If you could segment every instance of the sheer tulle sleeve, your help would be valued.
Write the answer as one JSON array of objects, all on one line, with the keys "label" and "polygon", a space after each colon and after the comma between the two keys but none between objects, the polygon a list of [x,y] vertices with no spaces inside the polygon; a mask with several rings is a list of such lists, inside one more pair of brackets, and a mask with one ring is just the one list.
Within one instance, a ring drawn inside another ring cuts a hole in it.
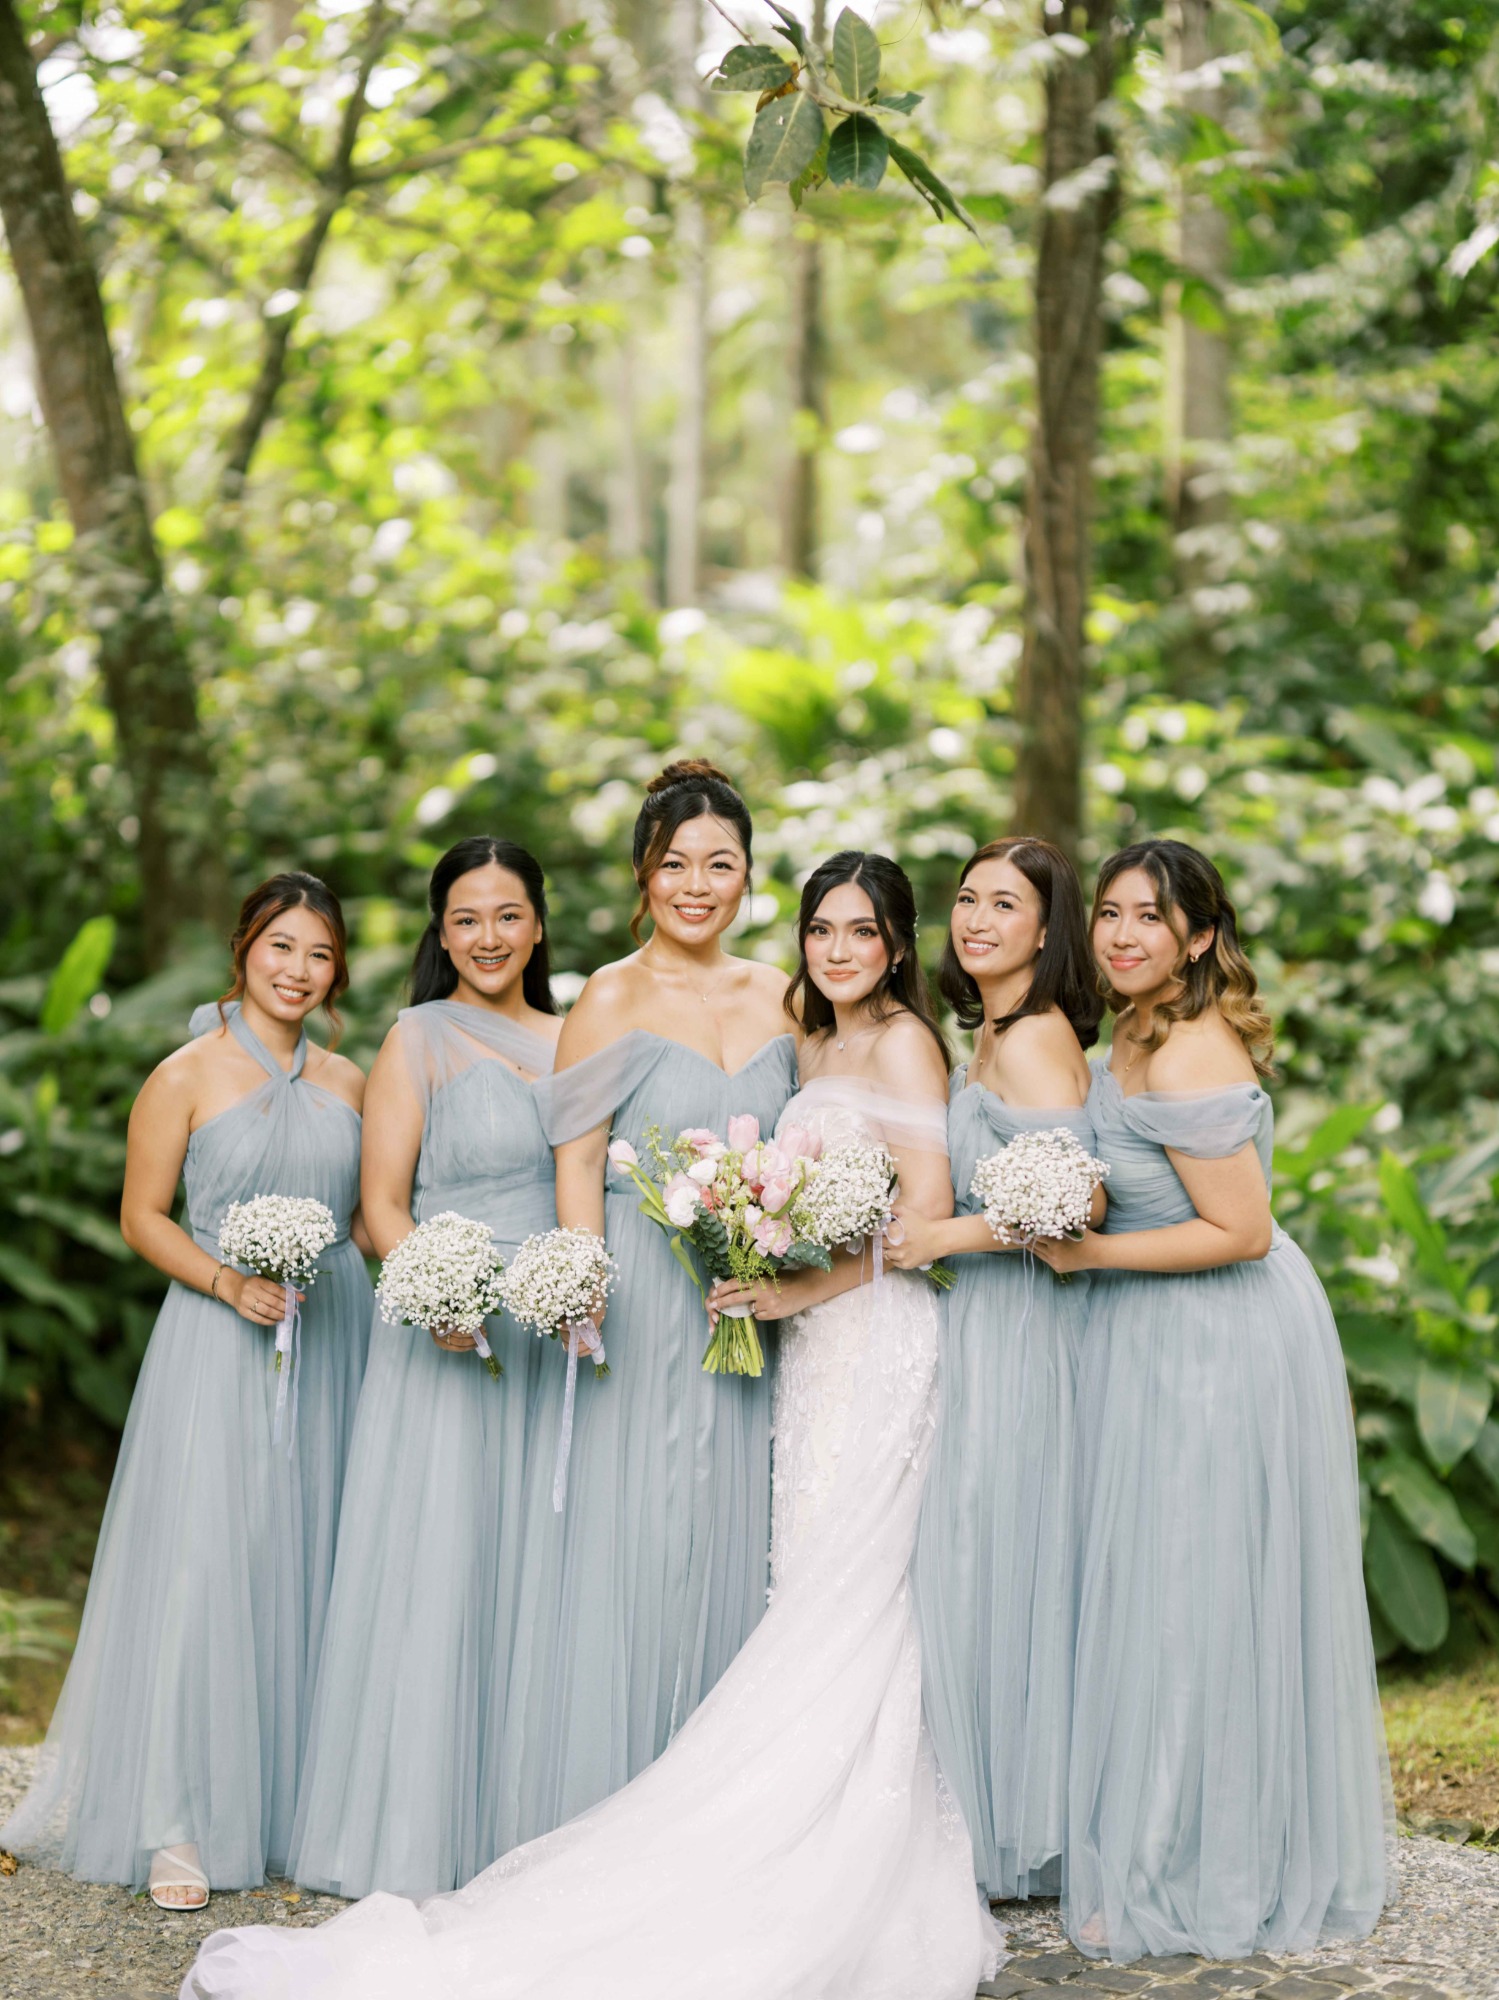
[{"label": "sheer tulle sleeve", "polygon": [[502,1059],[534,1078],[544,1078],[550,1073],[555,1055],[552,1044],[517,1024],[481,1008],[441,999],[403,1010],[397,1015],[400,1043],[414,1089],[425,1114],[435,1094],[478,1061]]},{"label": "sheer tulle sleeve", "polygon": [[1175,1093],[1144,1092],[1124,1098],[1126,1122],[1142,1137],[1192,1157],[1208,1159],[1228,1157],[1252,1142],[1263,1147],[1271,1110],[1268,1094],[1257,1084],[1245,1083],[1208,1091]]},{"label": "sheer tulle sleeve", "polygon": [[194,1040],[221,1026],[238,1007],[238,1002],[224,1003],[222,1018],[218,1001],[209,1001],[195,1007],[188,1022],[188,1040]]},{"label": "sheer tulle sleeve", "polygon": [[575,1140],[610,1120],[618,1108],[669,1050],[670,1045],[647,1031],[634,1029],[592,1056],[544,1078],[536,1087],[537,1106],[548,1141],[554,1146]]}]

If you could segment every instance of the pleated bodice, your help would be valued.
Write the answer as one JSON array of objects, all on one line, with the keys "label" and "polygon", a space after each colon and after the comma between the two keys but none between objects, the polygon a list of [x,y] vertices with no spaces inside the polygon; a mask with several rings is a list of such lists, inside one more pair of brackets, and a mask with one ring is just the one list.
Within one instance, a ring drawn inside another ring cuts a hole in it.
[{"label": "pleated bodice", "polygon": [[1087,1114],[1101,1151],[1110,1164],[1106,1232],[1130,1232],[1171,1226],[1193,1219],[1196,1213],[1191,1198],[1167,1156],[1168,1147],[1196,1157],[1222,1157],[1253,1141],[1269,1186],[1274,1124],[1272,1100],[1260,1085],[1246,1082],[1219,1089],[1179,1093],[1143,1092],[1127,1096],[1103,1056],[1094,1060]]},{"label": "pleated bodice", "polygon": [[530,1233],[555,1227],[554,1162],[537,1110],[537,1087],[494,1053],[467,1053],[463,1048],[485,1024],[471,1019],[478,1010],[442,1000],[401,1014],[404,1034],[418,1034],[434,1066],[411,1210],[418,1222],[450,1209],[489,1225],[502,1245],[514,1246]]}]

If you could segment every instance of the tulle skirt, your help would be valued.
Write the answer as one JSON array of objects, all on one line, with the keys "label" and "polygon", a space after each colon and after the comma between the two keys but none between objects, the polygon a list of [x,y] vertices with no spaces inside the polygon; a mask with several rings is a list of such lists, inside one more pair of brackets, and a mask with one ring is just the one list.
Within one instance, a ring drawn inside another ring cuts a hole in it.
[{"label": "tulle skirt", "polygon": [[913,1569],[922,1644],[924,1705],[941,1767],[962,1809],[974,1846],[975,1874],[990,1895],[1003,1898],[1058,1894],[1065,1834],[1071,1691],[1074,1527],[1072,1504],[1074,1391],[1078,1349],[1086,1316],[1087,1280],[1061,1285],[1049,1270],[1017,1255],[976,1255],[957,1260],[957,1281],[947,1297],[938,1368],[942,1408]]},{"label": "tulle skirt", "polygon": [[217,1302],[173,1284],[151,1337],[124,1432],[77,1646],[31,1791],[1,1835],[5,1844],[89,1880],[144,1885],[156,1848],[194,1842],[213,1888],[244,1888],[285,1867],[312,1681],[331,1584],[343,1477],[367,1346],[372,1293],[359,1251],[347,1240],[328,1254],[304,1307],[295,1438],[272,1439],[277,1388],[271,1337]]},{"label": "tulle skirt", "polygon": [[1095,1274],[1078,1387],[1080,1557],[1066,1916],[1082,1950],[1124,1961],[1144,1954],[1288,1952],[1368,1934],[1387,1896],[1388,1777],[1363,1583],[1357,1473],[1349,1399],[1335,1326],[1318,1279],[1300,1250],[1279,1232],[1266,1259],[1191,1275]]}]

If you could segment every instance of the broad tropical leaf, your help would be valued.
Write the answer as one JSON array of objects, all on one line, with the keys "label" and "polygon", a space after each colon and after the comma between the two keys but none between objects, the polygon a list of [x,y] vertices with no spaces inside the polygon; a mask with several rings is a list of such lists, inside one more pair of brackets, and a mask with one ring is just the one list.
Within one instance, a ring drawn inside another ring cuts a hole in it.
[{"label": "broad tropical leaf", "polygon": [[56,1308],[82,1333],[94,1333],[98,1324],[97,1314],[91,1302],[82,1291],[55,1278],[25,1252],[8,1245],[0,1245],[0,1278],[22,1297],[39,1306]]},{"label": "broad tropical leaf", "polygon": [[1419,1367],[1416,1403],[1417,1420],[1422,1442],[1435,1467],[1444,1475],[1472,1448],[1486,1424],[1493,1397],[1493,1386],[1483,1373],[1456,1365],[1442,1365],[1423,1359]]},{"label": "broad tropical leaf", "polygon": [[1429,1652],[1442,1643],[1449,1628],[1448,1600],[1440,1572],[1430,1552],[1410,1536],[1392,1511],[1376,1501],[1365,1548],[1365,1573],[1371,1595],[1392,1629],[1406,1645],[1418,1652]]},{"label": "broad tropical leaf", "polygon": [[829,180],[836,185],[851,185],[867,189],[877,188],[885,174],[889,159],[889,146],[886,136],[874,120],[861,115],[851,115],[835,127],[829,144],[827,171]]},{"label": "broad tropical leaf", "polygon": [[41,1026],[47,1034],[58,1034],[65,1030],[99,987],[113,951],[116,932],[115,920],[108,915],[88,919],[74,936],[51,978],[41,1012]]},{"label": "broad tropical leaf", "polygon": [[1471,1459],[1482,1471],[1489,1481],[1496,1494],[1499,1494],[1499,1422],[1491,1418],[1483,1426],[1471,1449]]},{"label": "broad tropical leaf", "polygon": [[1461,1301],[1463,1288],[1460,1278],[1451,1268],[1445,1232],[1425,1207],[1414,1172],[1386,1148],[1381,1157],[1379,1175],[1381,1197],[1391,1219],[1412,1238],[1416,1248],[1418,1264],[1428,1278]]},{"label": "broad tropical leaf", "polygon": [[815,158],[826,130],[822,111],[805,92],[800,90],[764,105],[755,119],[746,151],[744,173],[745,190],[751,199],[757,199],[767,184],[793,182]]},{"label": "broad tropical leaf", "polygon": [[28,1217],[49,1222],[80,1242],[119,1262],[130,1262],[133,1256],[117,1226],[111,1219],[72,1201],[21,1191],[10,1197],[10,1206],[17,1212]]},{"label": "broad tropical leaf", "polygon": [[1340,1324],[1341,1341],[1347,1370],[1356,1382],[1378,1388],[1397,1401],[1414,1404],[1422,1359],[1412,1340],[1392,1322],[1365,1315],[1344,1314]]},{"label": "broad tropical leaf", "polygon": [[1477,1553],[1474,1537],[1451,1494],[1424,1464],[1403,1454],[1393,1453],[1372,1468],[1370,1477],[1374,1491],[1392,1503],[1409,1527],[1423,1540],[1440,1551],[1459,1568],[1471,1570]]}]

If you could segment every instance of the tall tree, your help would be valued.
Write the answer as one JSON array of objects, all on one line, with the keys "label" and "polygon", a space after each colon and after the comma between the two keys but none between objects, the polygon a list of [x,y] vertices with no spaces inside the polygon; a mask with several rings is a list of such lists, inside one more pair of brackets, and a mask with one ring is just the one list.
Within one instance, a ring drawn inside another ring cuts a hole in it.
[{"label": "tall tree", "polygon": [[151,512],[123,402],[95,269],[80,233],[69,184],[13,0],[0,0],[0,211],[32,338],[39,395],[75,535],[74,565],[137,814],[145,950],[151,963],[161,963],[175,928],[189,916],[215,914],[223,877],[213,858],[207,790],[211,763],[200,723],[191,662],[169,605]]},{"label": "tall tree", "polygon": [[1046,69],[1043,177],[1034,276],[1034,333],[1037,397],[1029,459],[1024,528],[1025,637],[1014,697],[1020,737],[1014,809],[1016,828],[1054,840],[1065,852],[1076,854],[1081,830],[1085,623],[1090,581],[1092,466],[1097,436],[1104,249],[1118,205],[1117,169],[1104,117],[1117,66],[1115,0],[1078,0],[1042,17],[1053,46]]},{"label": "tall tree", "polygon": [[1191,608],[1194,591],[1211,575],[1213,530],[1229,517],[1224,461],[1231,432],[1230,378],[1231,352],[1220,304],[1229,269],[1229,220],[1202,185],[1202,162],[1193,162],[1191,140],[1201,119],[1221,126],[1226,110],[1226,95],[1216,58],[1222,53],[1221,8],[1212,0],[1169,0],[1165,15],[1168,67],[1185,131],[1176,192],[1175,255],[1185,277],[1168,294],[1166,321],[1166,496],[1174,533],[1176,583],[1187,616],[1173,662],[1173,678],[1180,692],[1188,693],[1204,662],[1208,633]]},{"label": "tall tree", "polygon": [[[666,494],[665,596],[667,604],[684,605],[697,599],[700,580],[701,523],[708,394],[708,340],[707,313],[709,258],[707,223],[703,203],[688,180],[680,185],[674,232],[679,271],[676,336],[676,416],[672,435]],[[700,29],[700,0],[672,0],[671,20],[673,97],[680,116],[692,123],[702,103],[697,67]]]}]

